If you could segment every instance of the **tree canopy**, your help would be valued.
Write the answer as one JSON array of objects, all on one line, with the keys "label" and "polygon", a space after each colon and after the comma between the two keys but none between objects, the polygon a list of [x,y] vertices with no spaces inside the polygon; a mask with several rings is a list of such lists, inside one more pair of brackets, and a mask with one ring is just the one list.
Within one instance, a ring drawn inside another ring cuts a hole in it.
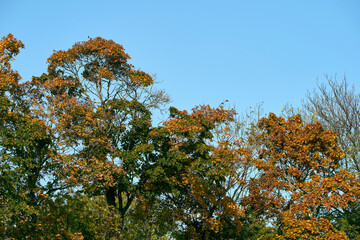
[{"label": "tree canopy", "polygon": [[[345,130],[354,135],[344,134],[327,117],[326,110],[335,105],[325,97],[320,103],[318,95],[310,99],[309,110],[315,109],[323,119],[307,123],[300,114],[284,118],[271,113],[260,119],[240,119],[235,110],[224,106],[212,107],[207,105],[195,106],[190,113],[171,106],[162,123],[155,125],[152,117],[155,111],[165,109],[169,101],[167,94],[157,87],[155,79],[147,73],[137,69],[127,61],[131,58],[120,44],[99,37],[76,43],[68,50],[54,52],[48,59],[48,72],[24,81],[11,66],[11,62],[25,45],[10,34],[0,40],[0,237],[5,239],[271,239],[360,239],[360,225],[352,219],[359,209],[360,185],[357,164],[356,126]],[[354,101],[350,97],[332,112],[343,111],[341,124],[348,124],[350,117],[357,119],[352,110]],[[347,93],[346,88],[339,88],[344,90],[333,97]],[[334,93],[337,86],[334,82],[330,82]]]}]

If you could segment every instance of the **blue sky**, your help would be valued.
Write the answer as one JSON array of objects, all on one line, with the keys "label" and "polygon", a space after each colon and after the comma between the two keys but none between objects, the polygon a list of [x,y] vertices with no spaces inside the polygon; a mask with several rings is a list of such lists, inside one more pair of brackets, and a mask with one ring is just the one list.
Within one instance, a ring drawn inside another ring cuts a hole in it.
[{"label": "blue sky", "polygon": [[27,46],[18,57],[12,66],[27,80],[46,71],[46,60],[54,50],[68,49],[76,42],[99,36],[122,44],[132,58],[131,63],[142,70],[157,75],[161,88],[165,89],[172,99],[172,105],[180,109],[190,109],[196,105],[203,104],[217,106],[226,99],[240,111],[263,101],[265,112],[279,113],[286,103],[299,106],[307,91],[316,87],[316,78],[320,83],[325,81],[324,74],[337,75],[339,80],[346,74],[348,81],[354,85],[358,93],[360,88],[360,1],[343,0],[263,1],[204,1],[197,0],[169,1],[132,0],[126,1],[73,1],[26,1],[17,0],[11,1],[1,0],[0,5],[0,35],[13,34]]}]

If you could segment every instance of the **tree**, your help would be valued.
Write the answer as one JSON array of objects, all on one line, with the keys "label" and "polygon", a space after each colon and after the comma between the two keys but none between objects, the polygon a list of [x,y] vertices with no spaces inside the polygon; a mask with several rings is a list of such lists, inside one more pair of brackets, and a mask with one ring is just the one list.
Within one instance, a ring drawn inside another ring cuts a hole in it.
[{"label": "tree", "polygon": [[[360,180],[360,94],[356,92],[354,86],[350,87],[346,77],[340,82],[326,74],[327,84],[318,85],[318,89],[312,92],[308,92],[306,100],[303,104],[306,113],[311,116],[315,116],[324,126],[336,132],[339,146],[345,154],[341,161],[341,167],[346,170],[355,173]],[[335,225],[340,229],[344,230],[351,239],[360,238],[360,223],[359,212],[360,204],[359,201],[351,204],[349,208],[343,209],[330,213],[330,217],[334,219]]]},{"label": "tree", "polygon": [[60,172],[62,168],[58,161],[56,161],[57,156],[55,142],[50,128],[42,117],[43,113],[37,109],[37,99],[30,92],[30,88],[28,83],[20,83],[21,77],[16,71],[12,70],[10,62],[19,52],[20,48],[24,47],[21,41],[14,38],[13,35],[9,34],[1,39],[0,46],[0,148],[0,203],[1,207],[0,218],[1,238],[7,238],[12,237],[18,239],[33,235],[51,236],[54,232],[49,235],[46,229],[40,227],[42,224],[41,216],[42,210],[42,205],[47,202],[51,201],[50,197],[57,191],[61,189],[60,183],[62,179],[54,172]]},{"label": "tree", "polygon": [[[0,47],[1,59],[0,109],[1,113],[0,120],[1,125],[0,134],[1,173],[0,177],[1,231],[2,237],[24,238],[33,235],[51,238],[81,238],[75,226],[67,227],[69,231],[59,228],[67,218],[58,214],[69,212],[61,202],[63,198],[73,190],[85,190],[89,196],[103,195],[114,214],[119,213],[123,225],[116,226],[108,236],[113,238],[117,233],[116,227],[124,227],[125,215],[136,197],[143,194],[144,173],[148,165],[154,161],[148,134],[151,128],[151,110],[159,107],[169,100],[164,92],[154,89],[152,77],[127,63],[129,56],[124,53],[122,46],[100,38],[91,39],[87,42],[75,44],[71,50],[55,52],[49,59],[49,73],[20,84],[20,75],[11,69],[10,61],[24,45],[9,34],[2,39]],[[82,198],[73,198],[70,202],[81,204]],[[57,221],[58,225],[50,224]]]},{"label": "tree", "polygon": [[42,103],[45,107],[51,122],[55,123],[55,130],[60,142],[59,149],[62,153],[62,157],[65,167],[64,174],[68,176],[68,183],[79,187],[91,196],[104,195],[108,203],[124,220],[126,213],[135,199],[144,193],[144,182],[146,182],[147,168],[156,161],[149,133],[151,129],[151,110],[161,107],[168,99],[164,92],[153,88],[154,80],[149,74],[139,70],[135,70],[133,66],[127,62],[130,58],[124,51],[123,47],[115,42],[98,37],[84,42],[77,43],[67,51],[56,51],[48,60],[48,74],[33,79],[32,83],[42,94]]},{"label": "tree", "polygon": [[339,208],[344,210],[350,202],[354,202],[359,196],[360,185],[353,174],[339,168],[339,163],[344,154],[337,145],[336,133],[330,130],[325,130],[319,122],[303,124],[300,115],[296,115],[286,120],[271,113],[268,117],[260,120],[258,126],[261,132],[257,137],[262,144],[257,156],[248,158],[259,171],[259,175],[250,182],[249,191],[249,196],[244,198],[244,203],[251,205],[258,218],[266,218],[277,231],[277,239],[346,239],[344,232],[338,231],[326,217],[326,212]]},{"label": "tree", "polygon": [[354,86],[350,88],[345,76],[342,82],[338,83],[335,76],[334,80],[326,74],[327,84],[319,85],[317,91],[315,89],[313,93],[309,92],[303,106],[310,114],[314,114],[321,123],[326,127],[335,131],[338,135],[338,143],[345,155],[342,161],[342,168],[350,171],[360,173],[360,106],[360,94],[356,92]]},{"label": "tree", "polygon": [[242,209],[230,196],[225,184],[227,178],[236,173],[233,168],[238,160],[226,142],[213,143],[213,137],[214,129],[219,125],[233,121],[234,111],[206,106],[201,106],[194,109],[191,114],[171,108],[171,119],[164,123],[164,127],[155,132],[155,149],[159,154],[159,164],[153,166],[151,187],[160,192],[160,199],[163,203],[164,210],[173,216],[174,221],[178,223],[179,231],[172,234],[178,239],[212,239],[216,238],[229,239],[239,237],[241,226],[240,217],[242,213]]}]

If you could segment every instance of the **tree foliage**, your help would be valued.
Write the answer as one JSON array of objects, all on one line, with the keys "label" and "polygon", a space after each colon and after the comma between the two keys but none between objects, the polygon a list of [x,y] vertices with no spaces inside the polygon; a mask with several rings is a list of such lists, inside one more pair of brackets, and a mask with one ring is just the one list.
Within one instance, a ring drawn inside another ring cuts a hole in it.
[{"label": "tree foliage", "polygon": [[302,238],[307,239],[345,239],[346,235],[333,227],[329,219],[324,218],[324,212],[339,208],[346,208],[349,202],[355,201],[359,191],[359,184],[354,175],[339,168],[339,161],[344,155],[338,146],[335,132],[323,128],[319,122],[303,125],[300,115],[296,115],[286,120],[271,113],[268,118],[261,119],[258,124],[261,131],[259,136],[262,147],[258,152],[258,157],[249,159],[259,171],[259,175],[250,182],[250,194],[244,200],[250,204],[257,215],[270,219],[277,230],[279,238],[290,239]]},{"label": "tree foliage", "polygon": [[334,79],[326,75],[327,84],[319,85],[317,91],[311,92],[308,93],[306,101],[304,103],[304,107],[310,114],[314,114],[321,122],[326,127],[334,130],[338,135],[338,141],[339,145],[345,154],[342,164],[343,168],[350,171],[360,173],[360,141],[359,137],[360,133],[360,94],[356,92],[354,86],[350,86],[345,77],[340,83],[334,77]]},{"label": "tree foliage", "polygon": [[61,170],[61,164],[56,160],[57,156],[50,128],[32,106],[32,102],[37,100],[32,98],[29,92],[28,83],[20,83],[21,76],[15,71],[11,69],[10,60],[19,53],[19,49],[25,46],[10,34],[4,37],[0,43],[1,64],[0,83],[0,107],[1,111],[0,120],[1,127],[0,130],[0,166],[1,172],[0,179],[1,183],[0,190],[1,217],[0,215],[2,233],[9,237],[20,238],[34,234],[45,234],[42,226],[40,214],[42,210],[42,206],[51,200],[48,199],[55,191],[61,188],[58,184],[60,180],[59,176],[54,173]]},{"label": "tree foliage", "polygon": [[157,141],[155,145],[160,150],[159,165],[155,170],[154,184],[161,187],[161,197],[164,201],[167,211],[171,211],[175,221],[180,223],[181,227],[176,235],[182,239],[194,238],[198,239],[229,238],[237,236],[241,225],[239,218],[243,212],[236,201],[229,197],[225,183],[228,176],[236,174],[233,168],[237,160],[226,142],[218,142],[214,146],[213,139],[213,132],[217,125],[226,124],[234,120],[232,110],[216,109],[201,105],[190,114],[185,111],[180,111],[174,108],[170,109],[171,117],[156,134]]},{"label": "tree foliage", "polygon": [[[77,43],[67,50],[54,52],[48,59],[48,72],[24,82],[18,73],[11,68],[11,62],[24,45],[10,34],[0,40],[0,237],[6,239],[260,239],[342,239],[359,237],[356,226],[360,187],[359,180],[354,172],[357,163],[356,147],[355,130],[347,130],[342,136],[325,127],[335,128],[328,122],[304,123],[298,114],[285,119],[272,113],[260,120],[252,113],[245,119],[240,120],[234,109],[226,109],[223,104],[216,108],[205,105],[195,107],[190,113],[171,107],[169,117],[156,127],[152,119],[153,112],[162,108],[170,101],[165,92],[156,88],[156,83],[152,76],[135,68],[128,62],[130,58],[121,45],[99,37]],[[355,118],[356,98],[347,97],[348,108],[338,107],[334,112],[342,110],[344,122]],[[351,164],[352,168],[343,168],[344,161]],[[325,109],[334,105],[322,103]],[[351,151],[342,150],[347,145]]]},{"label": "tree foliage", "polygon": [[[360,142],[359,138],[360,130],[360,94],[356,91],[354,86],[350,86],[345,76],[343,80],[339,83],[336,79],[326,75],[327,84],[318,85],[316,90],[308,93],[306,100],[303,105],[306,113],[321,122],[324,126],[333,130],[337,133],[338,145],[345,154],[340,163],[341,168],[356,174],[359,180],[360,167],[359,163],[360,157]],[[360,201],[351,204],[348,208],[329,213],[331,218],[335,221],[336,228],[344,230],[351,239],[360,239],[360,220],[359,215]]]}]

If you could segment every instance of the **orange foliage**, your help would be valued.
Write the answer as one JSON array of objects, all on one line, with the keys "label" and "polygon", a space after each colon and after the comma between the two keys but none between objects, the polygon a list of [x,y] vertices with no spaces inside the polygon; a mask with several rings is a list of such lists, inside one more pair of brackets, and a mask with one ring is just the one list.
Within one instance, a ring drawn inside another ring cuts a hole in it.
[{"label": "orange foliage", "polygon": [[243,201],[251,205],[257,215],[272,219],[273,223],[279,230],[279,239],[347,239],[346,235],[334,228],[329,220],[323,217],[322,213],[338,208],[346,208],[349,202],[355,201],[355,195],[359,190],[359,182],[356,181],[355,176],[345,171],[341,171],[338,164],[343,155],[336,142],[336,135],[333,131],[324,129],[319,122],[304,125],[299,114],[286,120],[271,113],[268,118],[264,118],[259,121],[258,126],[261,131],[259,138],[262,146],[258,153],[258,158],[247,159],[255,165],[258,170],[259,177],[253,179],[250,183],[250,195]]}]

